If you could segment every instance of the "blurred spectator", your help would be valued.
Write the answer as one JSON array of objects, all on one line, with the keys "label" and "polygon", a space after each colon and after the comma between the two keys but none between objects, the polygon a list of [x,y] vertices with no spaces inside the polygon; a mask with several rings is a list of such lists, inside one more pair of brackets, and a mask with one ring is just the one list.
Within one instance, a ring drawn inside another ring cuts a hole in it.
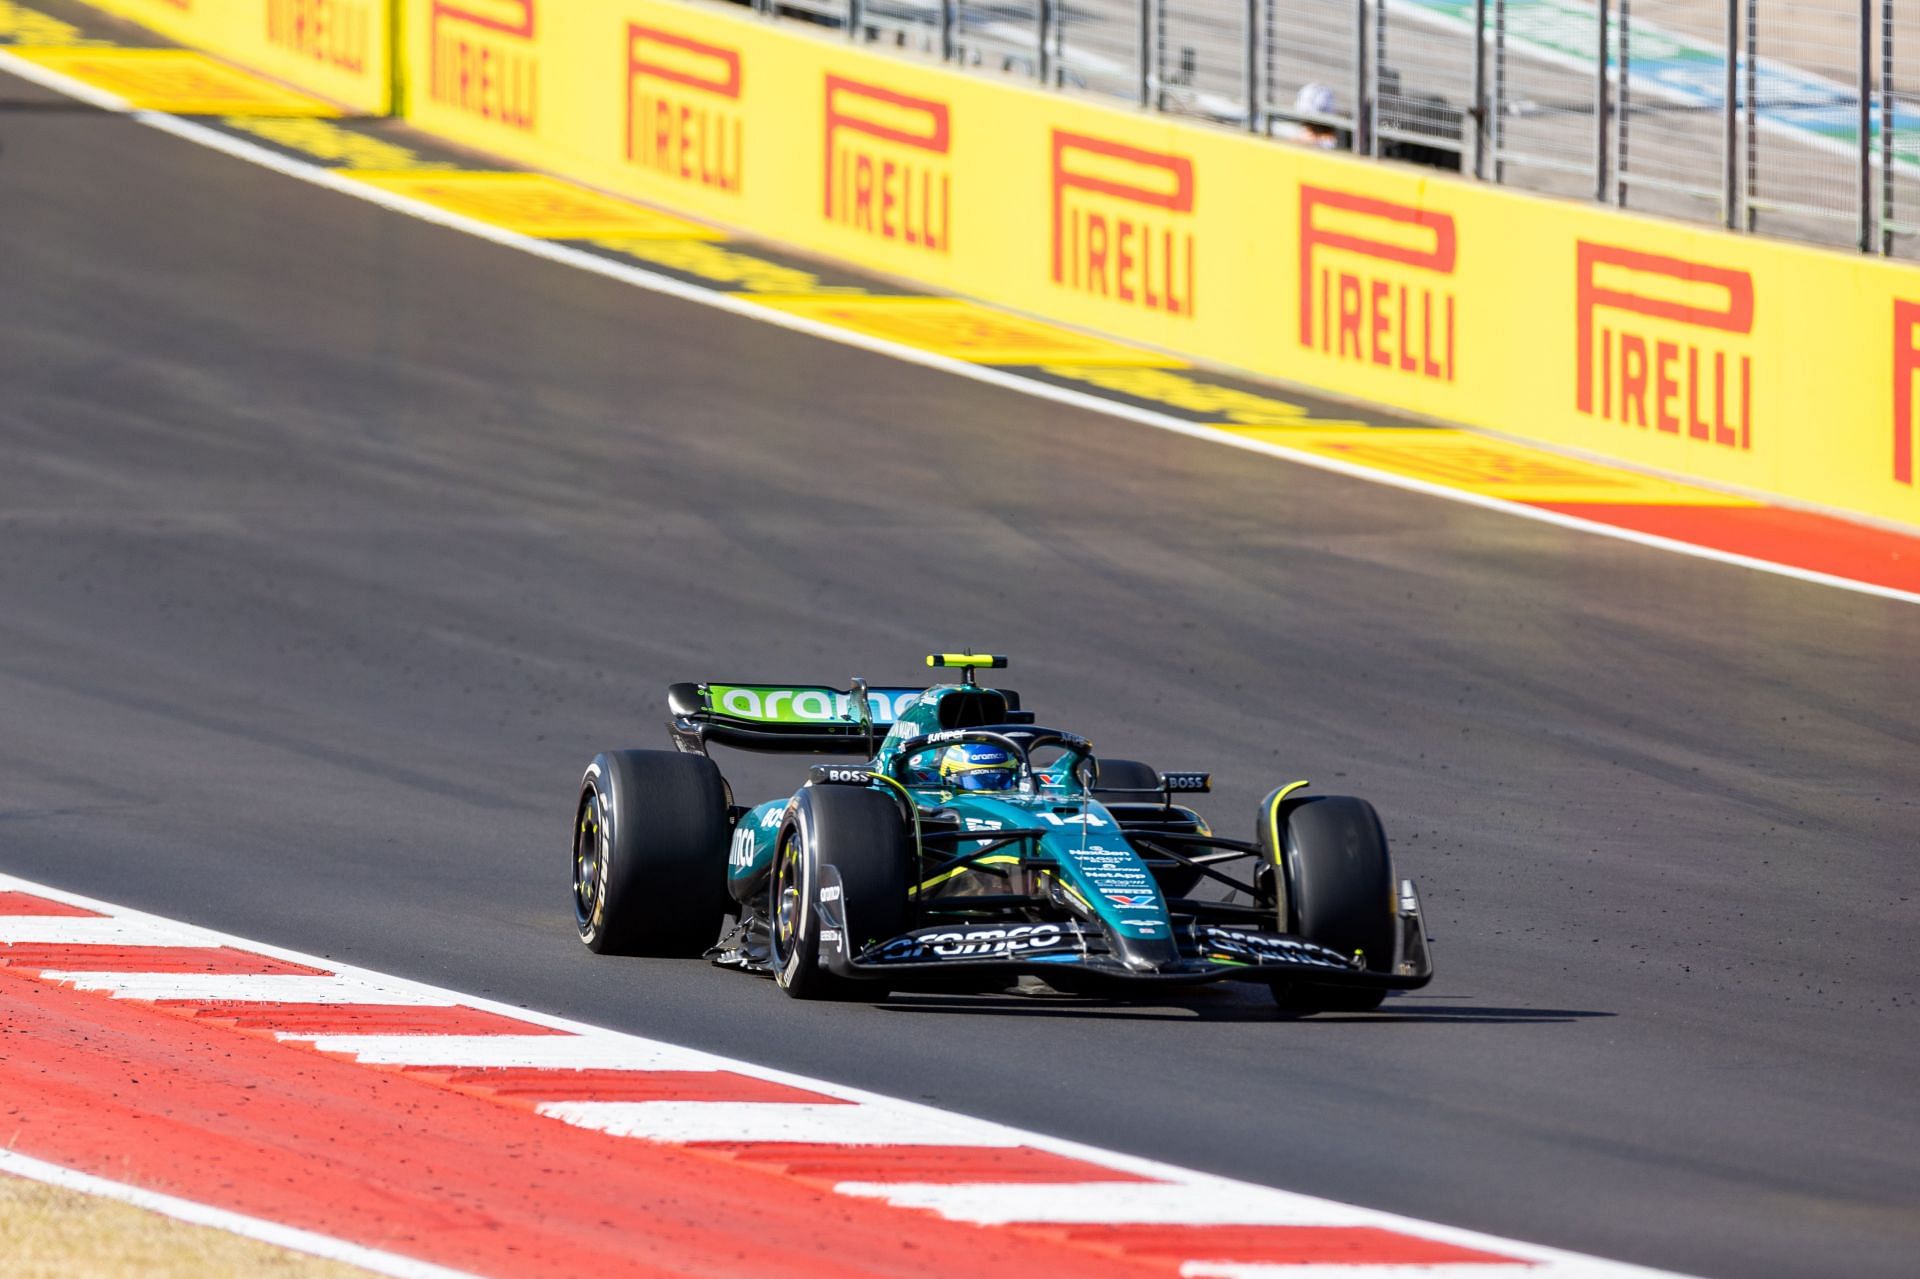
[{"label": "blurred spectator", "polygon": [[1334,122],[1337,100],[1333,90],[1329,86],[1316,82],[1303,85],[1296,95],[1293,112],[1296,118],[1290,133],[1282,134],[1292,140],[1325,149],[1335,149],[1342,146],[1342,132]]}]

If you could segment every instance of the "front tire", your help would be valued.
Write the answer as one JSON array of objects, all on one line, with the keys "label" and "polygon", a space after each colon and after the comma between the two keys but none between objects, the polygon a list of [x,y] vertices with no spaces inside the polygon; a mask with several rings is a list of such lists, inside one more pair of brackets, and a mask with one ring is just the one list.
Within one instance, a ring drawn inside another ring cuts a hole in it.
[{"label": "front tire", "polygon": [[602,752],[588,767],[582,781],[573,834],[574,903],[577,931],[582,942],[597,953],[690,957],[702,954],[712,942],[725,900],[725,871],[730,829],[728,790],[716,765],[707,757],[667,751]]},{"label": "front tire", "polygon": [[853,953],[899,934],[907,928],[909,879],[913,858],[912,841],[894,801],[879,792],[839,786],[807,786],[798,794],[793,817],[783,830],[775,855],[768,904],[771,959],[777,983],[789,996],[800,999],[883,1000],[888,990],[880,983],[842,978],[821,967],[820,893],[823,867],[836,871],[847,949]]},{"label": "front tire", "polygon": [[[1260,841],[1274,859],[1284,892],[1277,924],[1284,931],[1345,954],[1362,954],[1368,971],[1391,972],[1395,946],[1394,876],[1386,839],[1376,811],[1369,802],[1351,796],[1308,797],[1285,805],[1277,851],[1266,807],[1262,807]],[[1273,996],[1282,1010],[1299,1016],[1320,1012],[1364,1012],[1379,1008],[1385,989],[1295,982],[1274,985]]]}]

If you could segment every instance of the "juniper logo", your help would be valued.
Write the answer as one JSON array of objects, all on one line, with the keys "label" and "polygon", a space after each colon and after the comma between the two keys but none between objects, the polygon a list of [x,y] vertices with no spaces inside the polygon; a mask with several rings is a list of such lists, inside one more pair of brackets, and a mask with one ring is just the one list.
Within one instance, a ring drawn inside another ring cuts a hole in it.
[{"label": "juniper logo", "polygon": [[429,93],[434,101],[520,131],[533,131],[537,121],[538,61],[532,50],[536,29],[535,0],[431,0],[429,15],[430,64]]}]

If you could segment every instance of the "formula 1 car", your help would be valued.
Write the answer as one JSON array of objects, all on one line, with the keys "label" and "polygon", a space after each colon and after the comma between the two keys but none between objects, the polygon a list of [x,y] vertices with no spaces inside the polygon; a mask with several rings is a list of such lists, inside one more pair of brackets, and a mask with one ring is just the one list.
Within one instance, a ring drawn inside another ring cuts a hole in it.
[{"label": "formula 1 car", "polygon": [[[1236,980],[1268,985],[1281,1008],[1294,1014],[1375,1009],[1389,990],[1425,986],[1433,970],[1413,881],[1396,880],[1380,820],[1364,799],[1307,795],[1299,780],[1275,789],[1260,803],[1252,842],[1223,838],[1174,797],[1211,789],[1206,772],[1159,772],[1137,761],[1098,758],[1085,737],[1037,725],[1014,691],[979,686],[975,671],[1005,667],[1003,656],[934,654],[927,664],[961,671],[961,682],[918,688],[676,683],[667,690],[673,751],[619,750],[596,755],[581,782],[573,833],[573,894],[579,938],[595,952],[707,957],[717,964],[769,975],[792,997],[879,1000],[891,990],[994,990],[1031,975],[1066,993],[1109,993],[1129,987]],[[742,807],[707,750],[713,747],[845,757],[848,762],[815,763],[795,794]],[[1233,890],[1198,898],[1203,883]]]}]

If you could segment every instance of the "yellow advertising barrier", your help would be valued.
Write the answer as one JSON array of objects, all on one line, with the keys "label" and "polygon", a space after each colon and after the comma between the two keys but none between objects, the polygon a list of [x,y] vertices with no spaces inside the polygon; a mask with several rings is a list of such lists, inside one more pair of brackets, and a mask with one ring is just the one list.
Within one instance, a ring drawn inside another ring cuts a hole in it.
[{"label": "yellow advertising barrier", "polygon": [[608,189],[1069,325],[1633,465],[1917,526],[1915,380],[1920,374],[1920,272],[1911,267],[1674,224],[1274,143],[974,76],[758,20],[742,9],[661,0],[420,0],[407,4],[404,40],[410,117],[431,131]]},{"label": "yellow advertising barrier", "polygon": [[393,18],[399,0],[87,0],[92,6],[139,22],[171,38],[217,54],[362,113],[381,114],[391,109]]},{"label": "yellow advertising barrier", "polygon": [[[1536,197],[1410,168],[1361,161],[965,73],[694,0],[93,0],[102,7],[364,111],[386,107],[396,39],[408,117],[433,133],[612,191],[1066,325],[1664,473],[1920,527],[1920,269]],[[1009,317],[991,334],[975,307],[842,305],[866,330],[913,334],[916,344],[998,360],[1098,367],[1103,347],[1091,338],[1071,352],[1037,343]],[[672,224],[559,204],[549,190],[460,189],[448,179],[425,196],[449,205],[500,204],[547,236],[620,237],[644,257]],[[725,252],[690,242],[673,252]]]}]

